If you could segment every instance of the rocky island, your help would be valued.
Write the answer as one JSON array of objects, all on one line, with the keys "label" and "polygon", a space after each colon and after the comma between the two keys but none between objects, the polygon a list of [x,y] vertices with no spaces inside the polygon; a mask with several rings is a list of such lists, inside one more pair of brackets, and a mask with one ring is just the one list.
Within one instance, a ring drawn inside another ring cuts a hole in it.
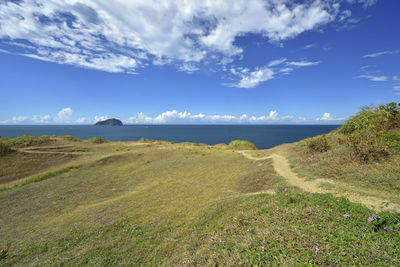
[{"label": "rocky island", "polygon": [[95,123],[95,126],[123,126],[122,122],[120,120],[113,118],[112,119],[102,120],[104,121],[99,121]]}]

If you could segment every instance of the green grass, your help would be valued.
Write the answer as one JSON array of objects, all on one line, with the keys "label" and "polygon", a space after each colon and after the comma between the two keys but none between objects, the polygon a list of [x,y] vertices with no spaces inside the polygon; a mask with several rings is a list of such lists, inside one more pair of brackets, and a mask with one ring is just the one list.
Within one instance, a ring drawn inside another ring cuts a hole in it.
[{"label": "green grass", "polygon": [[240,150],[255,150],[257,149],[255,145],[252,143],[248,141],[244,140],[234,140],[230,142],[228,146],[233,149]]},{"label": "green grass", "polygon": [[101,144],[107,142],[108,142],[108,140],[98,137],[93,137],[86,140],[89,140],[87,141],[97,144]]},{"label": "green grass", "polygon": [[[329,194],[309,194],[300,192],[293,188],[280,187],[276,196],[263,194],[226,200],[221,202],[190,220],[155,220],[139,223],[129,218],[124,217],[91,230],[73,227],[62,237],[11,252],[5,263],[9,264],[22,265],[29,264],[34,265],[43,263],[56,266],[69,265],[110,265],[114,266],[129,265],[152,265],[171,266],[178,265],[199,266],[282,265],[286,266],[305,265],[337,266],[362,265],[380,266],[385,265],[396,265],[399,260],[400,250],[399,244],[400,218],[399,214],[384,212],[378,214],[359,205],[353,204],[343,198],[336,198]],[[368,217],[377,215],[381,217],[368,222]]]}]

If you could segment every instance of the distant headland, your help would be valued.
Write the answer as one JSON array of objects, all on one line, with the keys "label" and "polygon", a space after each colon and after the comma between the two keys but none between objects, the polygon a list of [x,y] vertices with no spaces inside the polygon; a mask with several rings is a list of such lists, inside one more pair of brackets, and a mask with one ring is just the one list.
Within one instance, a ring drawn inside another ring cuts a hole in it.
[{"label": "distant headland", "polygon": [[113,118],[112,119],[102,120],[104,121],[99,121],[94,124],[97,126],[123,126],[123,124],[120,120]]}]

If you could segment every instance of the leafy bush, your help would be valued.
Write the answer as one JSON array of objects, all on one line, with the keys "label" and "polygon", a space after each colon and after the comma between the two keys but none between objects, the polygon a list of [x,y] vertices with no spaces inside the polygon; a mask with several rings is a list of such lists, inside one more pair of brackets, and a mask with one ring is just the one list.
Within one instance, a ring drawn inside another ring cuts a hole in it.
[{"label": "leafy bush", "polygon": [[393,102],[385,105],[381,105],[377,107],[370,106],[368,107],[363,107],[359,113],[352,117],[342,126],[337,130],[340,133],[346,134],[357,133],[362,133],[366,131],[372,131],[376,133],[384,133],[390,130],[400,128],[400,103],[398,104]]},{"label": "leafy bush", "polygon": [[234,140],[230,142],[228,146],[233,149],[242,150],[257,150],[257,147],[252,143],[246,140]]},{"label": "leafy bush", "polygon": [[0,141],[0,156],[3,156],[8,154],[12,152],[13,151],[9,145],[5,143]]},{"label": "leafy bush", "polygon": [[319,136],[309,139],[309,141],[307,143],[307,145],[309,152],[326,152],[329,148],[328,142],[325,135],[321,136]]},{"label": "leafy bush", "polygon": [[78,142],[81,141],[81,140],[71,135],[67,135],[63,136],[63,139],[70,141]]},{"label": "leafy bush", "polygon": [[98,144],[104,143],[109,141],[108,140],[98,137],[93,137],[91,138],[90,138],[87,140],[93,143]]},{"label": "leafy bush", "polygon": [[361,134],[352,134],[348,136],[346,141],[347,145],[351,148],[353,155],[360,160],[364,162],[367,162],[387,157],[390,155],[388,145],[382,137],[378,136],[370,131],[368,131]]}]

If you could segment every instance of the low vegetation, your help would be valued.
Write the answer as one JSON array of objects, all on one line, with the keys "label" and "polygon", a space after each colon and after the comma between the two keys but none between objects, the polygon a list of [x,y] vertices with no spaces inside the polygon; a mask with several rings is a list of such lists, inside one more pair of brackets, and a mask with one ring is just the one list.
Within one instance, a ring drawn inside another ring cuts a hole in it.
[{"label": "low vegetation", "polygon": [[13,152],[13,151],[10,146],[10,145],[7,144],[7,143],[0,141],[0,156],[4,156],[12,152]]},{"label": "low vegetation", "polygon": [[252,143],[248,141],[244,140],[234,140],[230,142],[228,146],[233,149],[240,150],[257,150],[257,147]]},{"label": "low vegetation", "polygon": [[96,144],[100,144],[108,142],[108,140],[98,137],[93,137],[86,140],[88,140],[88,141],[93,143]]},{"label": "low vegetation", "polygon": [[[325,178],[351,188],[359,188],[368,196],[384,196],[400,206],[400,162],[398,125],[392,122],[380,123],[374,116],[390,113],[391,119],[398,118],[391,105],[360,112],[360,122],[355,115],[352,123],[331,133],[267,150],[259,150],[249,141],[236,140],[227,145],[214,146],[146,140],[135,142],[113,142],[98,138],[78,142],[72,138],[50,137],[50,143],[34,141],[34,145],[11,139],[1,140],[16,151],[0,158],[2,181],[0,193],[0,213],[2,224],[0,232],[0,266],[136,266],[355,266],[397,266],[400,259],[400,214],[395,210],[377,212],[359,204],[349,202],[346,198],[327,194],[312,194],[285,185],[287,181],[277,173],[274,159],[267,156],[278,154],[286,156],[295,172],[310,179]],[[40,166],[39,162],[27,160],[31,155],[44,162],[54,160],[52,169]],[[246,153],[259,159],[245,158]],[[12,167],[6,168],[12,162],[20,162]],[[255,150],[248,153],[236,150]],[[365,115],[370,123],[365,123]]]}]

